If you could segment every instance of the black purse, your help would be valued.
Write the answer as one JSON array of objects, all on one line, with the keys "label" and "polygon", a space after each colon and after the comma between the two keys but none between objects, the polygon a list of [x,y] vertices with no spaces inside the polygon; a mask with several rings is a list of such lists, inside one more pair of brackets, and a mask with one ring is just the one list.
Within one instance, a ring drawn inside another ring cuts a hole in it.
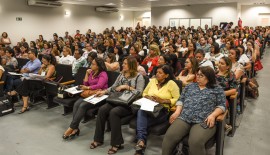
[{"label": "black purse", "polygon": [[147,111],[146,111],[148,116],[155,118],[157,118],[163,110],[167,110],[166,109],[162,104],[156,104],[158,105],[154,106],[154,108],[153,112]]},{"label": "black purse", "polygon": [[12,103],[10,97],[12,96],[2,96],[4,97],[0,97],[0,116],[6,115],[14,112],[15,111],[14,108],[14,104]]},{"label": "black purse", "polygon": [[[115,105],[123,106],[128,107],[139,97],[140,93],[139,91],[135,90],[131,91],[132,90],[126,90],[122,92],[114,92],[110,93],[109,97],[106,100],[106,101]],[[136,78],[135,83],[135,89],[136,89],[137,81],[139,74]]]},{"label": "black purse", "polygon": [[65,89],[68,89],[70,86],[63,85],[59,87],[58,90],[57,97],[63,99],[68,98],[73,96],[74,95],[70,95],[67,91],[66,93]]}]

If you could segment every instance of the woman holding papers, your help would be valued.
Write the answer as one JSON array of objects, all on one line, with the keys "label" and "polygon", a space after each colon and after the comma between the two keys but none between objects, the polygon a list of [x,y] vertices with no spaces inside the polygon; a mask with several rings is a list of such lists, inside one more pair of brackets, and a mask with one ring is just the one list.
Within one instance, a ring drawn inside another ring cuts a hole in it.
[{"label": "woman holding papers", "polygon": [[[34,90],[41,89],[43,88],[42,80],[35,80],[35,82],[31,80],[25,79],[24,79],[20,85],[16,88],[16,92],[22,95],[23,105],[23,107],[19,113],[20,114],[21,114],[29,110],[28,104],[28,100],[30,92]],[[44,79],[48,80],[52,80],[55,79],[56,75],[55,67],[56,61],[55,57],[54,56],[50,54],[51,55],[43,55],[42,60],[42,64],[38,72],[39,75],[44,76]]]},{"label": "woman holding papers", "polygon": [[184,137],[189,134],[189,155],[206,155],[205,144],[216,132],[215,120],[217,116],[225,112],[225,106],[226,98],[224,92],[222,88],[216,85],[215,72],[211,67],[207,66],[208,67],[201,67],[198,72],[197,77],[197,83],[192,83],[186,86],[181,95],[181,98],[177,101],[176,106],[177,106],[176,110],[170,117],[170,122],[172,124],[167,131],[164,137],[162,147],[162,155],[171,155],[176,146],[182,139]]},{"label": "woman holding papers", "polygon": [[[105,125],[108,119],[111,123],[111,145],[112,147],[108,150],[108,154],[115,154],[118,150],[123,148],[122,144],[124,143],[121,130],[121,118],[132,114],[132,113],[131,109],[123,106],[119,106],[109,103],[107,103],[102,106],[99,109],[96,122],[96,126],[94,138],[94,141],[91,143],[90,148],[93,149],[103,144],[104,139],[104,135]],[[98,96],[102,96],[102,95],[111,93],[117,91],[129,90],[134,91],[138,91],[141,93],[143,92],[145,81],[142,75],[138,73],[137,68],[137,60],[133,56],[129,56],[125,58],[124,59],[123,64],[123,68],[122,72],[117,78],[115,82],[111,87],[106,90],[101,91],[96,93]]]},{"label": "woman holding papers", "polygon": [[[170,111],[172,107],[174,107],[176,102],[180,96],[179,89],[179,88],[175,82],[173,81],[174,77],[173,73],[170,66],[166,65],[161,65],[157,67],[157,70],[155,78],[151,79],[147,86],[143,92],[143,97],[144,97],[151,100],[163,105],[165,107],[164,108],[156,118],[147,115],[147,112],[143,110],[139,110],[137,114],[137,144],[135,147],[136,153],[134,154],[138,155],[143,154],[144,150],[146,147],[147,135],[147,131],[148,127],[168,121],[168,116]],[[146,104],[148,103],[144,103],[142,104]]]},{"label": "woman holding papers", "polygon": [[[80,89],[85,90],[94,90],[92,91],[99,90],[103,90],[108,88],[108,77],[106,72],[107,70],[104,62],[103,59],[99,58],[95,58],[91,63],[91,69],[88,69],[85,76],[83,83],[84,85],[80,85]],[[65,132],[62,138],[64,139],[68,139],[72,138],[76,135],[79,135],[80,131],[79,129],[79,125],[87,110],[94,107],[94,104],[89,103],[85,101],[84,102],[84,98],[79,98],[75,103],[73,107],[73,118],[71,123],[69,127]]]}]

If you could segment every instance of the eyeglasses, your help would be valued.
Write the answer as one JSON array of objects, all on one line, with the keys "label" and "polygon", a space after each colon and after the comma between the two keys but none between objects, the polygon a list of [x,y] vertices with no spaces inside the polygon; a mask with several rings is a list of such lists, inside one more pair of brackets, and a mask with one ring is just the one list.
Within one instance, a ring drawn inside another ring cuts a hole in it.
[{"label": "eyeglasses", "polygon": [[251,46],[251,44],[247,44],[247,46]]},{"label": "eyeglasses", "polygon": [[196,74],[197,78],[201,78],[205,77],[203,74],[199,73]]}]

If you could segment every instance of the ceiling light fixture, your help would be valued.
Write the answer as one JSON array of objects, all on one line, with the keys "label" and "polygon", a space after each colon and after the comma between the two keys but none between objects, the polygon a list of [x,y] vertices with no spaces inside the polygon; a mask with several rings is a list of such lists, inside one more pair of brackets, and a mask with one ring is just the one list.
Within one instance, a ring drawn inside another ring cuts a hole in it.
[{"label": "ceiling light fixture", "polygon": [[117,5],[113,3],[108,3],[104,5],[110,6]]}]

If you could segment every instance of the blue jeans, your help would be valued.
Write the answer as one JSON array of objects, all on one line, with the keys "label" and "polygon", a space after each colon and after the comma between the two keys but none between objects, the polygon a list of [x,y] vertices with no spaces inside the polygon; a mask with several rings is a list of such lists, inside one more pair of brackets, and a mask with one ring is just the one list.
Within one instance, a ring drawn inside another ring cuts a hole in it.
[{"label": "blue jeans", "polygon": [[143,110],[139,110],[137,114],[137,140],[139,141],[143,140],[146,145],[148,131],[148,127],[150,127],[154,125],[164,123],[162,122],[168,121],[168,113],[166,109],[162,110],[158,116],[159,117],[154,118],[147,115],[147,112]]}]

